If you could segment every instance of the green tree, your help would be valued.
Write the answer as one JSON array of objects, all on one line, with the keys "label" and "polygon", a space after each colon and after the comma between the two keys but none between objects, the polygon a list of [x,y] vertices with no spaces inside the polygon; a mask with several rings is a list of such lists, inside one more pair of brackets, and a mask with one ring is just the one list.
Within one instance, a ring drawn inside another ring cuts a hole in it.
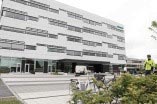
[{"label": "green tree", "polygon": [[[152,21],[151,26],[150,25],[149,30],[153,31],[156,35],[157,33],[157,22],[156,21]],[[157,40],[157,36],[153,35],[151,37],[155,39],[156,40]]]}]

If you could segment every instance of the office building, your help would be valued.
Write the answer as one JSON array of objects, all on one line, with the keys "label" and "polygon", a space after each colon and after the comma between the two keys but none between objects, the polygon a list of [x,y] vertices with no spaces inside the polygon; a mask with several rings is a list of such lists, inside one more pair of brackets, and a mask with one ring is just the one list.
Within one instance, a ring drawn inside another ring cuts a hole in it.
[{"label": "office building", "polygon": [[0,25],[0,64],[1,68],[9,68],[11,72],[28,72],[32,71],[45,73],[54,71],[56,69],[65,72],[74,72],[75,66],[78,65],[86,65],[91,70],[95,72],[102,72],[109,71],[109,65],[118,65],[126,63],[125,58],[125,44],[124,29],[123,25],[105,18],[101,17],[85,11],[60,3],[54,0],[2,0],[2,4]]}]

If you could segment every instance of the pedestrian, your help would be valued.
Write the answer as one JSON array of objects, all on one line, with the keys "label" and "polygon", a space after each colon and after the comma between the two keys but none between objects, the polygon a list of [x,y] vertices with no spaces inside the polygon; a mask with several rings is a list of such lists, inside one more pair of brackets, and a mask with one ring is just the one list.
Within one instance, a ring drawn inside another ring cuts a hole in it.
[{"label": "pedestrian", "polygon": [[124,73],[127,73],[127,65],[125,65],[124,68]]},{"label": "pedestrian", "polygon": [[144,63],[145,73],[145,75],[150,75],[153,70],[155,66],[155,64],[153,60],[151,59],[151,55],[147,55],[147,58]]}]

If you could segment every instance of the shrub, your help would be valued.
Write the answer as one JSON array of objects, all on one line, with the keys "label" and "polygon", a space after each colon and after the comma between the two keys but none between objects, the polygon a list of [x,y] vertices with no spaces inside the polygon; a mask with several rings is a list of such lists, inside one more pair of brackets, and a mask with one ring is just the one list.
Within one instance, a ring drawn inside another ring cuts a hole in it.
[{"label": "shrub", "polygon": [[111,84],[109,87],[102,82],[95,79],[92,80],[99,89],[96,93],[93,93],[92,90],[83,91],[75,90],[74,89],[72,100],[70,101],[75,102],[72,104],[77,104],[77,101],[81,100],[83,104],[111,104],[114,102],[115,102],[114,104],[118,104],[118,102],[121,102],[121,104],[156,104],[157,102],[157,77],[156,75],[142,76],[133,76],[129,74],[123,74],[122,76],[118,78],[113,82]]}]

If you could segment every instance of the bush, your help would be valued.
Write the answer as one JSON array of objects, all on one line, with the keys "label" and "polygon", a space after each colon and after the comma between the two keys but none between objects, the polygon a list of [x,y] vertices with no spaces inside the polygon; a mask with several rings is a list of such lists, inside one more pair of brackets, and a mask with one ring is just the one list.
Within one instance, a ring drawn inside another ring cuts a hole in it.
[{"label": "bush", "polygon": [[71,101],[75,103],[72,104],[77,104],[77,101],[81,100],[83,104],[111,104],[114,102],[115,102],[114,104],[120,104],[117,102],[120,102],[122,104],[156,104],[157,102],[157,77],[156,75],[142,76],[138,76],[138,77],[130,75],[131,74],[123,74],[122,76],[118,78],[108,86],[106,85],[102,82],[95,79],[92,80],[99,89],[96,93],[93,93],[92,90],[83,91],[75,90],[73,92],[73,96]]}]

